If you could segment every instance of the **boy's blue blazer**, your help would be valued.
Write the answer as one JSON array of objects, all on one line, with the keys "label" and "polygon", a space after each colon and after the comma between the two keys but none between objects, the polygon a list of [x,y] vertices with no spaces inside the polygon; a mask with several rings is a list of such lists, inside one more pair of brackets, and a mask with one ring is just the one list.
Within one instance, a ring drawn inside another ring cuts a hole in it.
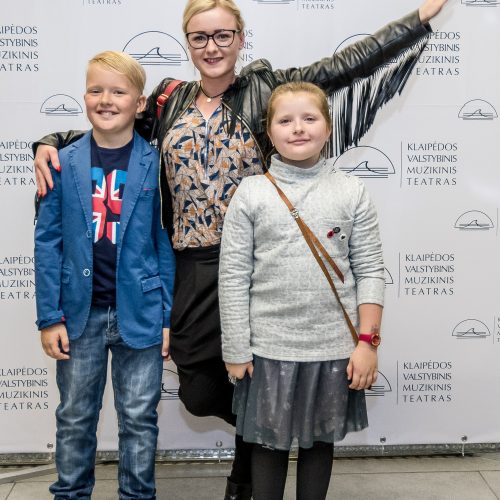
[{"label": "boy's blue blazer", "polygon": [[[42,199],[35,231],[35,264],[37,323],[39,330],[65,320],[70,340],[82,335],[88,319],[92,296],[93,247],[90,131],[79,140],[60,151],[61,173],[52,170],[55,188]],[[119,330],[124,341],[133,348],[144,348],[162,342],[162,327],[169,327],[175,269],[174,258],[167,231],[162,229],[160,219],[159,174],[158,152],[135,132],[122,203],[119,237],[117,243],[116,301]]]}]

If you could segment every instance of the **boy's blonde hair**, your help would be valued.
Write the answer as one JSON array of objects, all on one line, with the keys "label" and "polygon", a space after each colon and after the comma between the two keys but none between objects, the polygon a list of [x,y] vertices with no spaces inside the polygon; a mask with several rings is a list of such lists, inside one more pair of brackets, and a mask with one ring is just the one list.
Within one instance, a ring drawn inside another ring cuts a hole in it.
[{"label": "boy's blonde hair", "polygon": [[[188,0],[184,10],[182,27],[184,33],[187,33],[187,26],[192,17],[200,13],[208,11],[218,7],[220,7],[230,12],[235,17],[237,30],[243,31],[244,27],[244,22],[240,10],[233,0]],[[220,29],[227,28],[226,26],[221,26]]]},{"label": "boy's blonde hair", "polygon": [[142,96],[146,80],[146,74],[142,66],[132,57],[124,52],[112,51],[105,51],[96,55],[91,59],[89,61],[88,66],[95,64],[99,64],[108,69],[112,70],[125,76],[139,92]]},{"label": "boy's blonde hair", "polygon": [[275,101],[281,96],[286,93],[295,93],[304,92],[312,95],[317,101],[318,107],[327,124],[329,130],[332,130],[332,120],[326,95],[322,89],[316,85],[308,82],[299,81],[297,82],[290,82],[280,85],[274,89],[268,102],[266,124],[269,131],[271,123],[276,111],[275,106]]}]

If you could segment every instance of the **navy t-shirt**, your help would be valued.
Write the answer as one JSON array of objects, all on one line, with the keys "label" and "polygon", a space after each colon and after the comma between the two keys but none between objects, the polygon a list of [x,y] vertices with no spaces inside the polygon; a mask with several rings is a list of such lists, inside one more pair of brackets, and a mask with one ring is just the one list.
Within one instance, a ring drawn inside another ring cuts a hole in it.
[{"label": "navy t-shirt", "polygon": [[92,303],[98,307],[116,306],[116,271],[117,245],[120,235],[120,220],[123,195],[126,182],[128,165],[133,145],[133,139],[125,146],[115,149],[99,148],[92,136],[91,143],[91,169],[92,191],[93,227],[93,286]]}]

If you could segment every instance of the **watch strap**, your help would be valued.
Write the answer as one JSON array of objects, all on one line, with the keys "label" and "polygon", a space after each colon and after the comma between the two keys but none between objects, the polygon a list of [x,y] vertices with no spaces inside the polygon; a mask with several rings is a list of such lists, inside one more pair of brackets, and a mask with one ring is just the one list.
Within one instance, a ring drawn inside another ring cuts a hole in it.
[{"label": "watch strap", "polygon": [[358,336],[359,341],[362,341],[368,343],[374,347],[378,347],[380,344],[381,340],[380,335],[376,333],[374,334],[361,334],[361,332]]}]

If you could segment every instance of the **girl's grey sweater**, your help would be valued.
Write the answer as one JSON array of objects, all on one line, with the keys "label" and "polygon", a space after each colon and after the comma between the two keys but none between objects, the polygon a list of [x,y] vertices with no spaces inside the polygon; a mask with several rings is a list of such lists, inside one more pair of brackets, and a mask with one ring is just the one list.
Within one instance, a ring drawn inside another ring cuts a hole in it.
[{"label": "girl's grey sweater", "polygon": [[[270,359],[294,361],[317,361],[347,358],[352,352],[354,344],[341,310],[327,281],[294,220],[272,184],[265,176],[252,176],[242,181],[233,198],[226,214],[223,233],[219,277],[220,310],[222,327],[222,347],[224,360],[233,364],[251,361],[253,354]],[[344,284],[331,271],[340,297],[354,324],[358,323],[357,306],[363,303],[383,304],[384,290],[384,267],[376,211],[361,179],[334,170],[332,160],[321,160],[313,167],[305,169],[282,163],[276,155],[272,160],[270,170],[279,185],[332,257],[344,275]]]}]

